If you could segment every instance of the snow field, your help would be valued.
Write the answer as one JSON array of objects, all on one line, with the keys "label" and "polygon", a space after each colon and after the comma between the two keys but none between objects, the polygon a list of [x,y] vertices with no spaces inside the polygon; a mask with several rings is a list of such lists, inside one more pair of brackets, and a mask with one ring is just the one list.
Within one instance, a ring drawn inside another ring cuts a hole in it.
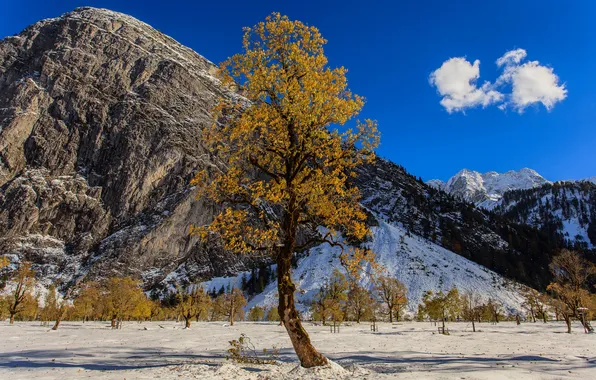
[{"label": "snow field", "polygon": [[[315,371],[300,368],[284,328],[272,323],[241,322],[229,327],[222,322],[195,322],[189,330],[184,330],[182,323],[168,322],[125,323],[122,330],[111,330],[108,323],[64,322],[57,332],[36,323],[17,323],[13,325],[0,321],[0,379],[12,379],[150,379],[393,379],[596,379],[596,335],[584,334],[579,325],[575,323],[573,335],[566,334],[564,323],[525,323],[519,326],[514,323],[478,324],[479,332],[473,333],[468,323],[452,323],[448,325],[451,335],[445,336],[436,333],[436,327],[428,322],[380,323],[378,333],[371,332],[368,323],[342,326],[339,334],[332,334],[328,327],[305,324],[315,346],[336,364]],[[225,359],[228,341],[239,337],[241,333],[247,334],[258,349],[280,347],[280,365],[237,364]]]}]

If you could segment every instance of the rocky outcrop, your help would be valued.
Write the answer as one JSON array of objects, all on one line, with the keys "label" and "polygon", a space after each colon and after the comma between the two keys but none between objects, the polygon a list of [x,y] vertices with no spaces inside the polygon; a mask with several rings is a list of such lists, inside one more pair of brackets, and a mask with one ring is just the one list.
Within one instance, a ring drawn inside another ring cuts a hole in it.
[{"label": "rocky outcrop", "polygon": [[206,222],[213,216],[214,206],[192,201],[194,196],[188,182],[206,159],[199,142],[202,126],[211,122],[210,109],[218,97],[235,95],[225,93],[213,75],[216,66],[198,54],[132,17],[102,9],[79,8],[58,18],[40,21],[18,35],[0,40],[0,235],[5,252],[28,256],[51,249],[60,259],[36,260],[41,271],[59,274],[70,265],[92,275],[129,274],[144,278],[150,283],[162,280],[165,275],[180,265],[194,267],[187,270],[200,277],[226,274],[245,267],[242,258],[227,255],[215,247],[204,247],[187,234],[189,224]]}]

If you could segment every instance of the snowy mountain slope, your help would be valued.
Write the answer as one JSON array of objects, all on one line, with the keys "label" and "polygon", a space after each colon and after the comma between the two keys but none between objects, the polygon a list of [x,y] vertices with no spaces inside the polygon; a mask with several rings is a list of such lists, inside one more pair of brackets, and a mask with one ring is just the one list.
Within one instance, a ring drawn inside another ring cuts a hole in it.
[{"label": "snowy mountain slope", "polygon": [[[461,291],[473,291],[485,300],[491,298],[503,306],[506,311],[520,310],[522,299],[519,292],[521,286],[506,279],[496,273],[461,256],[415,235],[409,235],[404,229],[381,221],[378,227],[372,227],[373,238],[369,246],[376,255],[376,259],[387,271],[389,275],[395,276],[407,285],[409,302],[408,311],[414,314],[425,290],[448,290],[455,286]],[[307,311],[311,301],[326,279],[330,277],[335,268],[342,269],[338,258],[339,250],[324,244],[308,250],[298,262],[297,267],[292,274],[297,287],[297,301],[302,311]],[[255,306],[271,307],[277,305],[277,282],[273,281],[265,288],[264,292],[254,297],[247,305],[247,310]],[[217,290],[224,286],[240,286],[242,277],[250,274],[245,272],[235,277],[220,277],[202,283],[207,290]],[[372,287],[369,277],[363,277],[360,283],[366,287]]]},{"label": "snowy mountain slope", "polygon": [[596,184],[589,181],[576,181],[572,182],[561,182],[532,189],[512,191],[506,193],[493,210],[518,223],[523,223],[548,232],[550,236],[558,235],[572,246],[591,249],[596,247]]},{"label": "snowy mountain slope", "polygon": [[481,207],[488,209],[494,208],[505,192],[512,190],[525,189],[537,187],[551,182],[545,179],[532,169],[524,168],[518,171],[510,171],[501,174],[493,171],[482,174],[478,172],[465,169],[462,170],[452,177],[445,183],[439,180],[429,180],[427,184],[441,190]]}]

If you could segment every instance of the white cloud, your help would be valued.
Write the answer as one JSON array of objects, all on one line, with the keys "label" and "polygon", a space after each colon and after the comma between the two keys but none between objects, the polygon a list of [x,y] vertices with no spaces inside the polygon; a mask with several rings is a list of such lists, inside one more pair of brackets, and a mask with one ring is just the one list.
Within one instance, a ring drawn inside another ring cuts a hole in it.
[{"label": "white cloud", "polygon": [[475,84],[480,75],[479,66],[481,61],[477,60],[472,64],[464,58],[452,58],[444,62],[441,67],[433,72],[430,76],[429,80],[432,85],[436,86],[438,92],[443,97],[440,103],[444,106],[449,113],[456,111],[463,111],[467,108],[475,107],[481,105],[485,107],[502,99],[502,94],[490,88],[490,84],[487,82],[480,87]]},{"label": "white cloud", "polygon": [[519,64],[527,55],[526,50],[519,48],[518,49],[512,50],[507,52],[501,57],[496,61],[497,66],[500,67],[506,65]]},{"label": "white cloud", "polygon": [[548,111],[552,110],[555,104],[565,99],[567,95],[567,90],[564,84],[559,84],[559,77],[554,73],[554,69],[542,65],[537,61],[529,61],[520,65],[520,62],[526,57],[526,51],[522,49],[517,49],[508,52],[497,60],[497,66],[505,65],[504,72],[496,81],[496,85],[500,85],[510,83],[512,88],[512,93],[508,97],[508,103],[503,105],[503,110],[508,105],[513,106],[520,114],[525,108],[534,104],[542,103]]},{"label": "white cloud", "polygon": [[[470,108],[495,104],[502,110],[512,107],[521,113],[529,106],[541,103],[549,112],[555,104],[565,99],[568,94],[564,84],[560,84],[558,76],[554,73],[554,69],[542,65],[537,61],[529,61],[522,64],[527,55],[526,50],[519,48],[507,52],[496,61],[497,66],[503,69],[502,73],[493,84],[486,82],[479,88],[475,83],[480,77],[480,61],[476,60],[473,64],[462,57],[451,58],[443,63],[440,68],[434,71],[429,78],[431,85],[436,86],[438,92],[442,97],[440,104],[450,113],[464,110]],[[511,85],[511,93],[505,95],[498,89]]]}]

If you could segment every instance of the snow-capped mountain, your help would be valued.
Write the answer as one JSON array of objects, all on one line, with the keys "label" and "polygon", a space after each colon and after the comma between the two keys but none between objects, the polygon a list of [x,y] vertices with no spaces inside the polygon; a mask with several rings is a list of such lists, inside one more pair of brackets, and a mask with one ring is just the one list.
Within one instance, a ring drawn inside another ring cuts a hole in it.
[{"label": "snow-capped mountain", "polygon": [[493,171],[482,174],[478,172],[464,169],[449,179],[446,183],[440,180],[431,180],[426,183],[430,185],[476,205],[490,210],[494,208],[505,192],[512,190],[526,189],[538,187],[552,183],[545,179],[534,170],[528,168],[524,168],[518,171],[509,171],[505,173],[498,173]]}]

